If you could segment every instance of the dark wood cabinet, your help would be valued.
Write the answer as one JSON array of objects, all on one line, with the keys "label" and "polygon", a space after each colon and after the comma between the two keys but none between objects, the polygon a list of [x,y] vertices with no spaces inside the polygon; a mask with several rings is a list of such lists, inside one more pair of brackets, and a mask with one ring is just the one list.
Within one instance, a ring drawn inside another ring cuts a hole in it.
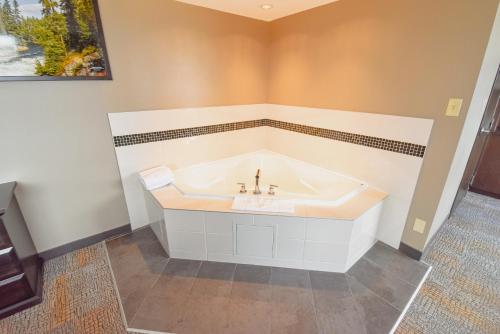
[{"label": "dark wood cabinet", "polygon": [[14,193],[16,182],[0,184],[0,319],[39,303],[42,301],[42,261],[39,257]]}]

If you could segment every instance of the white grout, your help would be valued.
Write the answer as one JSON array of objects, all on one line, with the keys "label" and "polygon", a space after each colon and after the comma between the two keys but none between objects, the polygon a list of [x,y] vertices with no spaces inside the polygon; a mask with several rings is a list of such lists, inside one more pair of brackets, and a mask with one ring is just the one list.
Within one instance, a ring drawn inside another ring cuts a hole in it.
[{"label": "white grout", "polygon": [[140,333],[147,334],[176,334],[174,333],[165,332],[155,331],[147,330],[131,328],[126,329],[129,331]]},{"label": "white grout", "polygon": [[432,269],[432,265],[431,267],[430,265],[426,272],[416,289],[410,299],[401,313],[399,317],[389,333],[390,334],[394,334],[399,325],[403,319],[414,300],[418,294],[423,285],[426,280]]},{"label": "white grout", "polygon": [[102,243],[106,256],[108,267],[111,274],[113,285],[118,301],[120,311],[123,321],[125,328],[128,329],[128,326],[125,314],[121,300],[120,294],[117,285],[116,281],[111,264],[110,258],[109,255],[106,244],[106,241],[102,241]]}]

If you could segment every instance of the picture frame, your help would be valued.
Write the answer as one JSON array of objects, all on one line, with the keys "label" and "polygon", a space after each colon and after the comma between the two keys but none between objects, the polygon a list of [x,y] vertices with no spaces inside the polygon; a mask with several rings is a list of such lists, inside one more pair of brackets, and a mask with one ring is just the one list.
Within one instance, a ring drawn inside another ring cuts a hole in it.
[{"label": "picture frame", "polygon": [[[0,82],[9,81],[58,81],[81,80],[112,80],[112,74],[102,24],[98,0],[0,0]],[[6,17],[11,22],[5,22],[6,15],[9,5],[18,25],[12,24],[12,18]],[[34,73],[28,73],[30,64]],[[36,16],[28,16],[30,12]],[[22,10],[24,4],[27,10]]]}]

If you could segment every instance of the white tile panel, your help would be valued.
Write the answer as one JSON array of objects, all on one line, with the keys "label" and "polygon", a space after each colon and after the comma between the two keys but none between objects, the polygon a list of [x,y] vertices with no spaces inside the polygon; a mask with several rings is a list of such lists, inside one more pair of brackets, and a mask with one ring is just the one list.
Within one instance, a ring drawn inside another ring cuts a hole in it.
[{"label": "white tile panel", "polygon": [[236,255],[250,257],[271,258],[273,257],[274,235],[274,227],[262,226],[237,225],[236,230],[237,239],[236,242]]},{"label": "white tile panel", "polygon": [[207,234],[207,250],[208,254],[222,254],[233,255],[233,234],[226,235],[216,234]]},{"label": "white tile panel", "polygon": [[232,236],[233,230],[233,220],[231,215],[222,213],[210,212],[206,212],[205,215],[206,232],[208,233],[227,234],[231,234]]},{"label": "white tile panel", "polygon": [[289,122],[353,133],[389,139],[414,143],[414,144],[427,145],[430,134],[433,124],[433,120],[428,119],[398,116],[370,113],[313,108],[279,105],[267,105],[269,118]]},{"label": "white tile panel", "polygon": [[262,215],[256,215],[254,219],[255,225],[276,226],[277,230],[279,234],[280,238],[293,239],[305,239],[306,228],[305,219],[297,217],[270,216]]},{"label": "white tile panel", "polygon": [[254,223],[254,216],[251,214],[232,214],[232,218],[234,223],[236,224],[253,225]]},{"label": "white tile panel", "polygon": [[165,218],[166,224],[168,231],[177,231],[205,233],[204,224],[204,212],[200,211],[171,210],[166,210],[165,214]]},{"label": "white tile panel", "polygon": [[206,253],[205,236],[203,233],[196,233],[171,230],[167,230],[169,245],[172,252],[181,251],[189,253],[198,255],[201,257],[206,257]]},{"label": "white tile panel", "polygon": [[305,243],[304,240],[292,239],[282,239],[278,237],[277,241],[277,245],[276,258],[281,259],[298,260],[302,260],[304,255],[304,247]]},{"label": "white tile panel", "polygon": [[142,111],[115,113],[108,114],[109,119],[113,136],[160,131],[218,124],[251,120],[263,118],[268,108],[266,104],[256,104],[252,105],[239,105],[192,108],[186,108]]},{"label": "white tile panel", "polygon": [[347,258],[348,250],[348,244],[334,244],[317,242],[307,241],[305,243],[304,256],[304,260],[308,261],[323,262],[333,263],[340,264],[345,264]]},{"label": "white tile panel", "polygon": [[309,219],[307,225],[306,240],[311,241],[321,242],[340,243],[348,243],[350,239],[353,223],[352,221],[331,220],[323,219]]}]

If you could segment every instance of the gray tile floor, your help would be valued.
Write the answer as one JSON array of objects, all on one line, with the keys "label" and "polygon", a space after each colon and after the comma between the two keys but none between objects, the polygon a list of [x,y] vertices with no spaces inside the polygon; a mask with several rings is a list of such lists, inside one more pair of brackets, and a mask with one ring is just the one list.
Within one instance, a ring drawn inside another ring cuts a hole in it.
[{"label": "gray tile floor", "polygon": [[342,333],[369,334],[388,333],[393,326],[427,270],[427,265],[411,259],[379,242],[345,274],[237,264],[168,259],[152,231],[146,228],[107,242],[112,267],[129,328],[182,334],[203,333],[250,333],[254,334],[279,333]]}]

